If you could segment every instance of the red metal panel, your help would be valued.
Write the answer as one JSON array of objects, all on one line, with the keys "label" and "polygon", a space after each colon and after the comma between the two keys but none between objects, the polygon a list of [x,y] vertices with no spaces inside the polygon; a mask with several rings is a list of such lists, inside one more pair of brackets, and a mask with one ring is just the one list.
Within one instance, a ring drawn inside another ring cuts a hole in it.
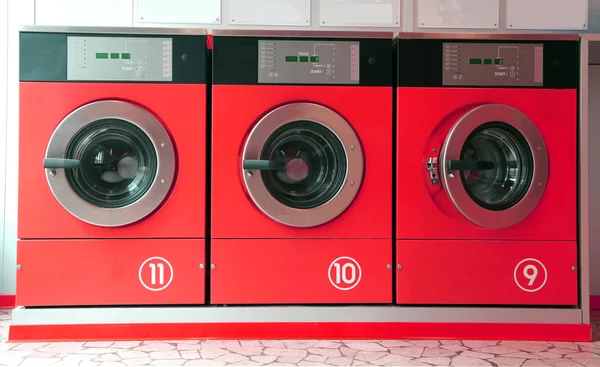
[{"label": "red metal panel", "polygon": [[[212,154],[212,236],[216,238],[390,238],[392,234],[392,106],[393,100],[391,87],[287,86],[237,86],[215,85],[213,89]],[[337,112],[351,124],[360,139],[366,160],[366,170],[361,189],[351,206],[336,219],[322,226],[309,228],[294,228],[274,222],[260,211],[248,197],[241,176],[241,154],[246,137],[252,128],[265,114],[282,105],[294,102],[311,102],[323,105]]]},{"label": "red metal panel", "polygon": [[17,263],[23,267],[17,274],[17,306],[24,306],[124,305],[163,304],[202,304],[205,300],[205,270],[198,266],[205,261],[205,244],[203,240],[137,240],[49,240],[18,241],[17,254]]},{"label": "red metal panel", "polygon": [[83,325],[36,325],[26,326],[10,325],[9,342],[34,341],[153,340],[207,339],[337,339],[379,340],[384,339],[437,339],[482,340],[528,340],[551,341],[575,341],[588,342],[592,341],[592,330],[590,324],[507,324],[485,323],[400,323],[396,322],[362,323],[202,323],[152,324],[105,324]]},{"label": "red metal panel", "polygon": [[[205,190],[206,174],[205,170],[206,152],[205,138],[206,124],[206,85],[192,85],[125,83],[110,84],[98,83],[39,83],[21,82],[20,88],[19,204],[18,237],[23,239],[52,238],[201,238],[205,237]],[[134,103],[154,114],[170,134],[175,145],[177,156],[177,172],[174,187],[161,208],[156,212],[142,221],[123,227],[104,228],[87,224],[70,215],[56,200],[49,188],[42,164],[48,142],[57,125],[72,111],[88,103],[108,99],[114,99]]]},{"label": "red metal panel", "polygon": [[[398,239],[483,239],[573,241],[577,239],[577,90],[465,88],[398,88],[397,100],[398,142],[397,199],[398,203],[396,235]],[[533,121],[544,138],[549,158],[550,170],[548,183],[543,197],[535,210],[523,221],[509,228],[492,230],[479,227],[464,218],[453,205],[441,185],[432,186],[429,182],[425,165],[427,159],[440,150],[449,130],[459,118],[474,107],[489,103],[497,103],[509,105],[521,111]]]},{"label": "red metal panel", "polygon": [[397,304],[470,305],[578,305],[578,272],[572,268],[577,265],[577,242],[494,241],[425,240],[397,241],[397,263],[403,267],[397,271]]},{"label": "red metal panel", "polygon": [[392,262],[392,243],[388,240],[213,240],[211,244],[211,261],[217,267],[211,271],[211,304],[307,304],[330,303],[342,304],[355,303],[392,303],[392,280],[393,272],[388,267]]}]

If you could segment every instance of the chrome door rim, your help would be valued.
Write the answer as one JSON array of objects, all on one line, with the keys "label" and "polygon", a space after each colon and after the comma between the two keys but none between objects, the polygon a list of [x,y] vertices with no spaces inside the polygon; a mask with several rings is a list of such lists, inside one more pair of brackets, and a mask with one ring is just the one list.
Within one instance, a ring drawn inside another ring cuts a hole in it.
[{"label": "chrome door rim", "polygon": [[262,150],[269,137],[279,128],[289,123],[301,120],[310,121],[323,125],[336,135],[343,145],[347,161],[347,173],[341,188],[333,198],[323,205],[309,209],[296,209],[284,205],[271,196],[264,184],[259,171],[240,169],[248,193],[255,205],[266,215],[277,222],[294,227],[314,227],[328,222],[339,216],[351,205],[359,190],[363,179],[364,169],[364,161],[362,148],[358,137],[348,122],[337,113],[323,106],[311,103],[292,103],[277,108],[267,114],[254,126],[245,143],[242,156],[243,160],[259,160]]},{"label": "chrome door rim", "polygon": [[50,138],[46,152],[46,158],[64,158],[68,145],[75,134],[81,129],[91,123],[103,119],[118,119],[126,121],[140,128],[148,137],[154,146],[157,157],[157,172],[151,187],[142,197],[132,204],[118,208],[102,208],[89,203],[76,194],[67,180],[64,169],[46,169],[46,176],[50,189],[60,205],[72,215],[82,221],[94,225],[104,227],[113,227],[122,226],[136,222],[146,217],[157,209],[166,198],[174,182],[176,161],[174,147],[169,135],[162,125],[155,117],[145,110],[130,103],[112,100],[106,100],[87,104],[75,110],[60,122]]},{"label": "chrome door rim", "polygon": [[[487,104],[472,109],[458,120],[449,132],[440,154],[441,177],[443,186],[454,205],[462,215],[472,222],[482,227],[496,229],[510,227],[524,220],[536,208],[544,193],[547,184],[549,168],[547,150],[542,136],[534,123],[524,113],[510,106],[499,104]],[[461,179],[457,177],[453,178],[446,164],[447,160],[459,160],[466,140],[477,127],[492,121],[502,122],[511,126],[518,130],[528,142],[533,158],[533,175],[530,187],[522,199],[515,205],[505,210],[499,211],[488,210],[478,205],[468,194]]]}]

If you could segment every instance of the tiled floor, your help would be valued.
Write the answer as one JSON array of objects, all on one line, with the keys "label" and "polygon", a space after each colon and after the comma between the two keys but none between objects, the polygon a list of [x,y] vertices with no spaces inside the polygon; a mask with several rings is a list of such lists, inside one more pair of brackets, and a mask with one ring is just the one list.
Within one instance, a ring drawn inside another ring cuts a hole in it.
[{"label": "tiled floor", "polygon": [[[478,341],[431,340],[427,341],[322,341],[313,340],[299,341],[209,341],[199,340],[139,342],[135,341],[119,342],[26,343],[14,344],[6,342],[10,320],[10,312],[0,310],[0,365],[41,367],[46,366],[60,367],[75,366],[85,367],[150,366],[307,366],[532,366],[600,366],[600,340],[593,343]],[[600,318],[600,313],[595,318],[594,334],[597,335]]]}]

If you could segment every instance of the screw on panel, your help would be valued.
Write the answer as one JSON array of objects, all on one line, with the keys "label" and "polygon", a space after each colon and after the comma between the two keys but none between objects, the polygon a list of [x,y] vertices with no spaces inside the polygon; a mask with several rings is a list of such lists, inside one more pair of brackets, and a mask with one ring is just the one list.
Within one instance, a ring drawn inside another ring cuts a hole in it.
[{"label": "screw on panel", "polygon": [[538,187],[541,187],[542,185],[542,183],[537,183]]},{"label": "screw on panel", "polygon": [[163,183],[164,185],[165,181],[164,179],[163,179],[161,179],[161,183]]},{"label": "screw on panel", "polygon": [[398,264],[397,267],[398,270],[401,270],[402,269],[402,265],[400,264]]},{"label": "screw on panel", "polygon": [[355,148],[354,144],[353,146],[352,144],[350,147],[351,150],[354,150]]},{"label": "screw on panel", "polygon": [[577,271],[578,267],[577,269],[577,266],[572,266],[572,270],[575,271]]},{"label": "screw on panel", "polygon": [[455,175],[453,173],[449,173],[448,175],[450,179],[451,179],[455,178]]},{"label": "screw on panel", "polygon": [[17,271],[19,271],[23,268],[22,267],[21,265],[17,265],[16,268]]},{"label": "screw on panel", "polygon": [[246,176],[250,178],[251,177],[253,176],[253,173],[249,171],[247,171],[246,174]]},{"label": "screw on panel", "polygon": [[392,265],[391,264],[387,264],[387,269],[392,269]]},{"label": "screw on panel", "polygon": [[215,264],[211,264],[211,269],[215,269],[216,267],[216,265]]},{"label": "screw on panel", "polygon": [[350,185],[352,186],[356,183],[354,181],[350,181]]},{"label": "screw on panel", "polygon": [[55,170],[51,170],[50,172],[49,170],[49,175],[52,177],[56,176],[56,172]]},{"label": "screw on panel", "polygon": [[434,148],[433,147],[432,152],[436,152],[437,150],[438,149]]},{"label": "screw on panel", "polygon": [[204,269],[205,265],[202,263],[198,266],[202,269]]},{"label": "screw on panel", "polygon": [[537,147],[537,150],[542,150],[542,147]]}]

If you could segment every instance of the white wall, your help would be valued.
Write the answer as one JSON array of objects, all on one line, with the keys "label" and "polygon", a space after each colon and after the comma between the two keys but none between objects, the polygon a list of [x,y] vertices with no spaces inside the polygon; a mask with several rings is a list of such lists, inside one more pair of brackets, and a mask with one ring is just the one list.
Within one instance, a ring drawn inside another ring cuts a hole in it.
[{"label": "white wall", "polygon": [[[570,32],[581,32],[589,26],[591,30],[600,30],[600,0],[590,0],[590,21],[585,20],[587,11],[587,0],[387,0],[400,2],[399,16],[393,17],[387,26],[366,26],[328,27],[324,20],[335,22],[332,17],[321,17],[320,10],[321,3],[341,0],[223,0],[220,10],[192,11],[188,10],[177,13],[178,5],[189,5],[195,8],[200,4],[208,4],[214,0],[0,0],[0,55],[7,54],[8,59],[0,59],[0,142],[6,141],[5,147],[0,143],[0,242],[0,294],[15,294],[15,283],[18,175],[18,26],[25,24],[109,26],[160,26],[173,27],[232,28],[376,30],[434,32],[473,31],[504,32],[511,31],[507,8],[510,4],[541,3],[541,9],[530,9],[529,19],[539,21],[541,13],[547,24],[536,24],[545,31],[567,31],[553,26],[548,22],[562,22],[566,19],[572,19]],[[285,8],[259,7],[256,13],[269,14],[260,26],[239,25],[235,9],[231,11],[230,6],[235,3],[248,2],[271,4],[278,1],[293,4],[300,4],[295,16],[294,11],[286,13]],[[460,17],[460,24],[471,24],[471,28],[458,28],[442,24],[440,28],[427,28],[427,23],[438,22],[439,3],[445,1],[448,5],[444,17],[448,23]],[[370,23],[381,21],[382,17],[366,17],[363,9],[350,18],[357,22],[370,18]],[[435,10],[419,15],[419,4],[435,4]],[[144,6],[152,3],[162,7],[156,11],[145,11]],[[296,16],[297,26],[280,25],[294,20]],[[148,19],[158,16],[164,18],[165,23],[156,18],[150,24]],[[600,241],[598,246],[598,259],[595,263],[600,265]],[[596,294],[600,294],[600,274],[598,274],[598,289]],[[348,0],[347,2],[369,2],[369,0]],[[518,30],[517,32],[532,32],[535,30]],[[287,13],[287,19],[277,15]],[[308,8],[300,6],[308,3]],[[515,13],[524,14],[524,10]],[[498,23],[492,23],[497,17]],[[597,80],[600,84],[600,72]],[[581,4],[578,11],[576,4]],[[485,7],[478,6],[485,3]],[[558,26],[564,28],[565,24]]]}]

